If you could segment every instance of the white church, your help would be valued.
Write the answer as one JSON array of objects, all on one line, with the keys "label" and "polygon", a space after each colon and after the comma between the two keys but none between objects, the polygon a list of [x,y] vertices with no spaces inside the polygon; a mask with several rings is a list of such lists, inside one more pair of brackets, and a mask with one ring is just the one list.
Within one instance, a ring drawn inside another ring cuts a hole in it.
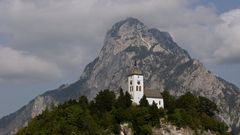
[{"label": "white church", "polygon": [[145,95],[150,105],[154,104],[152,103],[155,102],[157,104],[158,108],[164,108],[164,102],[159,90],[146,89],[145,91],[144,86],[144,77],[141,70],[138,68],[136,62],[131,72],[128,76],[128,91],[132,98],[133,103],[139,104],[139,102],[143,96],[144,95]]}]

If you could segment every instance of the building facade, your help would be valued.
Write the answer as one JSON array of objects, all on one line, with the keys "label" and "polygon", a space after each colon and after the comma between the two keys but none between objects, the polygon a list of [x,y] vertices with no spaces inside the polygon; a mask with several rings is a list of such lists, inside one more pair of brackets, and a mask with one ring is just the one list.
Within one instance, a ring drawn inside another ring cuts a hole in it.
[{"label": "building facade", "polygon": [[153,90],[149,89],[145,90],[144,87],[144,75],[143,75],[141,70],[137,67],[136,62],[130,73],[128,76],[128,91],[132,98],[133,103],[139,104],[140,101],[143,96],[144,95],[145,95],[150,105],[152,105],[154,101],[157,104],[158,108],[164,108],[164,104],[163,99],[160,93],[160,90]]}]

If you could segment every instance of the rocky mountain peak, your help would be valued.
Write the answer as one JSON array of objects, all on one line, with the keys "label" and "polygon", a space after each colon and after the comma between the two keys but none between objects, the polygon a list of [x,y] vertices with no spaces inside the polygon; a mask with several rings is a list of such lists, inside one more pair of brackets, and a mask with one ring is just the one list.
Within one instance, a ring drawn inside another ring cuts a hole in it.
[{"label": "rocky mountain peak", "polygon": [[150,29],[143,23],[141,22],[137,19],[130,17],[126,19],[118,22],[112,26],[112,28],[108,31],[104,41],[104,45],[100,53],[99,57],[100,59],[104,59],[107,57],[113,56],[131,47],[138,47],[136,48],[142,47],[154,53],[161,53],[165,55],[178,55],[186,57],[190,60],[190,57],[186,51],[178,46],[173,40],[169,33],[160,31],[159,30],[154,28]]},{"label": "rocky mountain peak", "polygon": [[124,20],[120,21],[113,25],[111,29],[108,31],[107,35],[113,37],[121,36],[121,35],[127,31],[129,32],[129,31],[133,32],[134,31],[140,30],[146,27],[144,24],[137,19],[135,18],[129,17]]},{"label": "rocky mountain peak", "polygon": [[147,27],[141,22],[137,19],[130,17],[126,19],[118,22],[112,26],[112,28],[108,31],[106,37],[105,35],[104,45],[100,53],[100,60],[103,56],[103,54],[107,55],[108,57],[111,55],[115,55],[130,46],[137,46],[144,45],[139,43],[141,42],[137,42],[140,37],[141,39],[145,32],[146,34],[147,32]]}]

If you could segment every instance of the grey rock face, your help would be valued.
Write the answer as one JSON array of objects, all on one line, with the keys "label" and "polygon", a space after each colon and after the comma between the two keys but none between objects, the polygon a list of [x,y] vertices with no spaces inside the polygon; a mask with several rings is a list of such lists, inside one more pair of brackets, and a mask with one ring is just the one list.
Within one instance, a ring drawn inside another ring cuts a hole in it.
[{"label": "grey rock face", "polygon": [[92,62],[87,65],[79,80],[69,86],[61,87],[55,90],[49,91],[36,98],[28,104],[16,112],[5,117],[0,120],[0,134],[10,134],[16,132],[17,129],[27,124],[27,121],[39,114],[47,107],[53,104],[62,103],[70,99],[76,99],[81,95],[86,95],[92,100],[100,90],[109,89],[116,91],[121,87],[127,91],[127,76],[134,62],[137,61],[138,66],[144,72],[145,87],[149,89],[159,89],[159,91],[167,90],[177,96],[189,91],[196,95],[204,96],[209,98],[219,106],[220,112],[218,118],[226,122],[237,135],[240,130],[240,89],[216,76],[205,68],[202,63],[197,60],[191,58],[187,52],[176,44],[167,32],[162,32],[156,29],[150,29],[141,22],[133,18],[128,18],[117,23],[108,31],[104,41],[104,45],[98,57]]},{"label": "grey rock face", "polygon": [[215,135],[217,134],[210,131],[194,130],[193,130],[188,127],[183,128],[179,128],[175,126],[170,123],[161,123],[161,127],[159,128],[154,128],[152,129],[153,135]]}]

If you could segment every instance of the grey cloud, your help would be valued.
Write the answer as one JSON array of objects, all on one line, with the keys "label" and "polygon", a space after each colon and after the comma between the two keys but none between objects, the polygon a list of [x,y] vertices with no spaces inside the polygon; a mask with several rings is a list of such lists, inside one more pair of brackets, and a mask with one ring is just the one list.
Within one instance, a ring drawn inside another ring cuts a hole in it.
[{"label": "grey cloud", "polygon": [[[54,64],[57,69],[63,72],[63,75],[68,76],[65,72],[78,72],[82,70],[83,66],[96,56],[102,46],[104,37],[108,29],[110,29],[111,25],[116,22],[130,16],[138,18],[149,26],[157,27],[161,30],[169,31],[179,45],[189,51],[194,56],[209,63],[219,61],[217,58],[224,60],[223,56],[220,57],[221,48],[227,48],[232,47],[225,43],[227,38],[215,33],[221,33],[228,30],[221,30],[220,26],[224,24],[224,20],[216,13],[215,8],[198,5],[193,5],[200,0],[169,0],[167,1],[159,0],[74,0],[12,0],[0,0],[0,21],[1,19],[0,30],[2,34],[9,35],[8,39],[2,42],[2,46],[10,48],[16,51],[28,52],[33,57],[39,58],[43,62]],[[1,41],[5,40],[0,38]]]},{"label": "grey cloud", "polygon": [[21,81],[25,81],[31,79],[32,81],[36,79],[38,80],[45,79],[49,80],[54,79],[58,79],[62,76],[60,71],[56,65],[42,60],[41,59],[34,56],[32,56],[23,52],[17,51],[13,49],[6,47],[0,47],[0,66],[1,64],[0,73],[0,79],[3,81],[8,80],[17,81],[17,82]]},{"label": "grey cloud", "polygon": [[217,61],[221,63],[229,63],[233,64],[236,63],[240,63],[240,37],[239,39],[240,33],[240,9],[235,9],[221,15],[222,22],[218,25],[216,27],[216,35],[218,35],[222,40],[222,44],[220,44],[218,48],[215,50],[214,55]]}]

